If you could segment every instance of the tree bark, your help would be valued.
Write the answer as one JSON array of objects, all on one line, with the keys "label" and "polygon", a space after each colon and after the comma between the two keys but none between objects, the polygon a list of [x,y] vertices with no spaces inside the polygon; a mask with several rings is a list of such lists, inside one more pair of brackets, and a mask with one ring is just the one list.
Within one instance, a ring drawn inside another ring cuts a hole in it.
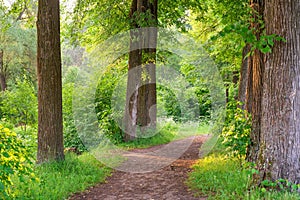
[{"label": "tree bark", "polygon": [[129,16],[131,20],[130,29],[131,27],[130,34],[130,48],[128,66],[127,88],[126,95],[126,101],[124,121],[125,131],[124,140],[129,141],[133,140],[137,137],[136,132],[137,118],[138,96],[138,89],[140,86],[140,73],[138,68],[142,63],[142,55],[140,33],[139,27],[136,21],[136,17],[138,12],[140,12],[141,6],[139,0],[132,0],[131,8]]},{"label": "tree bark", "polygon": [[[252,56],[249,58],[251,59],[249,67],[251,67],[250,71],[251,79],[247,81],[250,88],[249,94],[251,94],[251,97],[248,97],[248,104],[251,104],[251,107],[248,107],[252,116],[252,128],[250,136],[251,141],[251,145],[248,149],[247,156],[247,160],[251,162],[255,162],[257,160],[258,156],[260,140],[261,116],[261,106],[263,90],[263,85],[264,65],[263,61],[264,55],[259,49],[255,49]],[[263,19],[264,7],[264,0],[251,0],[251,4],[253,21],[251,24],[251,28],[255,31],[255,35],[258,41],[262,33],[261,24],[258,22]]]},{"label": "tree bark", "polygon": [[240,107],[243,109],[246,109],[246,94],[248,86],[249,72],[249,57],[246,57],[247,55],[250,51],[250,45],[248,44],[244,47],[243,51],[242,58],[243,56],[242,65],[240,69],[239,90],[238,95],[238,101],[242,102],[243,103]]},{"label": "tree bark", "polygon": [[6,69],[4,63],[4,53],[3,49],[0,49],[0,77],[1,91],[5,91],[7,89],[6,74]]},{"label": "tree bark", "polygon": [[64,159],[63,142],[62,110],[62,91],[61,68],[60,28],[59,5],[59,0],[38,0],[38,10],[37,33],[38,38],[37,55],[37,66],[38,88],[38,143],[37,162],[40,163],[55,160],[60,160]]},{"label": "tree bark", "polygon": [[148,28],[150,29],[146,29],[147,33],[145,33],[144,44],[145,49],[143,51],[143,59],[142,70],[141,75],[142,85],[139,89],[138,114],[138,123],[140,127],[141,132],[146,133],[148,129],[154,131],[156,128],[156,115],[157,111],[156,104],[156,59],[157,33],[157,0],[144,0],[143,4],[144,10],[143,12],[150,11],[151,16],[146,19]]},{"label": "tree bark", "polygon": [[294,0],[286,1],[278,0],[265,0],[265,11],[264,16],[267,34],[276,34],[285,38],[288,42],[276,42],[271,53],[266,55],[262,104],[263,102],[262,113],[259,159],[257,161],[258,166],[261,171],[260,178],[265,179],[276,180],[280,178],[286,179],[293,183],[300,184],[300,116],[300,30],[300,0]]},{"label": "tree bark", "polygon": [[[131,5],[130,16],[131,21],[130,28],[131,26],[130,37],[131,35],[130,43],[130,47],[128,71],[126,102],[124,121],[125,131],[124,141],[133,140],[137,138],[137,127],[143,132],[149,127],[152,128],[156,128],[156,84],[154,83],[156,79],[155,68],[156,53],[157,33],[157,29],[150,29],[144,32],[145,29],[139,29],[143,27],[138,22],[138,16],[142,13],[150,11],[151,15],[146,21],[148,26],[152,25],[156,27],[157,21],[157,0],[152,1],[148,0],[133,0]],[[156,48],[147,48],[150,46],[154,47]],[[142,57],[147,58],[147,61]]]}]

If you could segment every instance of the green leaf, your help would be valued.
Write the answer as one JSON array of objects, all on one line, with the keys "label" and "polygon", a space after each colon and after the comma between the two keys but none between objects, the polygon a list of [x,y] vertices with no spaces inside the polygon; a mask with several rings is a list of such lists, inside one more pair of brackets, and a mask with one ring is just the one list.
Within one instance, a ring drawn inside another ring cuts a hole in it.
[{"label": "green leaf", "polygon": [[10,156],[7,152],[3,152],[2,155],[7,158],[11,157]]},{"label": "green leaf", "polygon": [[260,49],[262,53],[266,54],[267,53],[271,53],[272,51],[270,47],[268,45],[267,47]]}]

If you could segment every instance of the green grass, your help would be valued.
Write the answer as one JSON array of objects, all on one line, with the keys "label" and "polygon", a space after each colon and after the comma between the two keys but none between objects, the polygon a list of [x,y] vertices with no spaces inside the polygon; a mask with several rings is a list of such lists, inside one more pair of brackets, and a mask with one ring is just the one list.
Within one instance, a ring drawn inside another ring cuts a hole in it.
[{"label": "green grass", "polygon": [[209,133],[210,127],[208,124],[202,124],[200,127],[199,124],[193,124],[187,123],[189,124],[183,124],[167,123],[158,128],[160,130],[158,133],[151,137],[147,138],[139,138],[134,141],[126,142],[118,144],[119,147],[123,147],[127,149],[138,148],[146,148],[157,145],[164,144],[168,143],[174,140],[186,138],[186,137],[198,135],[205,134]]},{"label": "green grass", "polygon": [[180,139],[192,136],[198,135],[209,134],[210,132],[211,127],[210,126],[208,123],[201,123],[200,126],[198,122],[196,123],[190,123],[180,124],[179,127],[179,133],[176,139]]},{"label": "green grass", "polygon": [[92,156],[86,153],[82,155],[78,156],[74,154],[68,153],[65,160],[66,161],[49,163],[38,166],[36,166],[35,171],[36,177],[40,180],[36,181],[32,181],[26,180],[23,182],[18,182],[11,188],[16,196],[12,199],[39,199],[56,200],[65,199],[73,193],[80,191],[84,191],[88,187],[100,182],[104,182],[106,177],[110,175],[111,170],[105,167],[101,164]]},{"label": "green grass", "polygon": [[[161,130],[159,132],[151,137],[145,138],[137,138],[136,140],[122,143],[117,146],[122,147],[123,147],[127,149],[138,148],[145,148],[157,145],[164,144],[168,143],[173,140],[177,133],[178,129],[178,125],[171,123],[167,123],[169,124],[165,124],[162,128],[157,127]],[[149,133],[150,135],[152,134],[150,133]]]},{"label": "green grass", "polygon": [[217,154],[218,155],[213,154],[197,162],[193,167],[193,172],[189,176],[187,183],[189,187],[195,191],[199,195],[208,196],[208,199],[233,200],[239,199],[256,200],[260,199],[269,200],[296,200],[300,199],[299,194],[286,192],[270,191],[266,191],[259,188],[253,188],[249,190],[249,185],[251,177],[249,170],[241,167],[241,160],[231,158],[227,158],[223,155]]}]

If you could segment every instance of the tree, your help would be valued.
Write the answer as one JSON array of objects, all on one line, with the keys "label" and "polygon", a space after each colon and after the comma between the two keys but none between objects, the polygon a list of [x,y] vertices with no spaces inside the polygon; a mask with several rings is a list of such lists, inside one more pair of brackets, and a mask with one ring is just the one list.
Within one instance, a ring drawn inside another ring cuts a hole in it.
[{"label": "tree", "polygon": [[7,83],[5,73],[6,75],[5,71],[4,60],[4,53],[3,49],[0,49],[0,69],[1,73],[0,74],[0,78],[1,90],[4,91],[5,91],[7,87]]},{"label": "tree", "polygon": [[[124,121],[125,131],[125,141],[133,140],[137,137],[136,130],[138,126],[143,133],[147,131],[147,129],[155,129],[156,125],[156,79],[155,70],[156,54],[157,32],[156,25],[157,27],[157,0],[151,1],[133,0],[132,3],[130,12],[131,24],[130,36],[131,36],[130,42],[129,63],[128,68],[129,72],[128,74],[126,102]],[[149,27],[145,29],[138,29],[143,27]]]},{"label": "tree", "polygon": [[63,142],[62,108],[62,96],[61,63],[60,34],[59,0],[39,0],[38,5],[38,12],[37,31],[38,35],[37,64],[38,88],[38,146],[37,161],[40,163],[52,160],[60,160],[64,159]]},{"label": "tree", "polygon": [[261,113],[261,132],[259,136],[260,144],[259,155],[256,161],[260,170],[260,179],[276,180],[280,178],[286,179],[294,183],[300,183],[300,127],[300,119],[299,115],[300,109],[300,56],[300,37],[299,39],[300,31],[300,2],[297,0],[286,1],[274,0],[265,0],[265,6],[264,18],[266,30],[266,34],[276,34],[285,38],[287,42],[275,42],[274,47],[271,53],[266,54],[264,60],[265,70],[263,78],[263,93],[261,102],[262,106]]}]

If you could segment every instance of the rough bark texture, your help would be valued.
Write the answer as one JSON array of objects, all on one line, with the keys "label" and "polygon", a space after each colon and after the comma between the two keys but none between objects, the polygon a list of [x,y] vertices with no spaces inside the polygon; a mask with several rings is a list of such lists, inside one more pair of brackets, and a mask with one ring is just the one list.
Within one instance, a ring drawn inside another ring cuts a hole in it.
[{"label": "rough bark texture", "polygon": [[250,114],[252,111],[253,94],[253,66],[252,68],[253,58],[251,57],[250,56],[247,60],[248,64],[247,81],[246,96],[245,103],[245,108]]},{"label": "rough bark texture", "polygon": [[[148,47],[156,47],[157,43],[157,29],[151,28],[147,30],[146,36],[144,40],[144,47],[146,47],[143,51],[143,58],[142,71],[141,73],[142,87],[139,88],[138,115],[138,124],[141,128],[141,132],[145,132],[150,129],[155,130],[156,126],[156,115],[157,111],[156,104],[156,65],[155,67],[156,59],[156,48],[147,48]],[[150,11],[151,15],[147,20],[147,26],[152,27],[157,27],[157,0],[144,0],[144,8],[143,12]]]},{"label": "rough bark texture", "polygon": [[0,50],[0,77],[1,91],[5,91],[7,89],[6,76],[6,69],[4,65],[4,52],[1,48]]},{"label": "rough bark texture", "polygon": [[[251,66],[252,80],[248,82],[250,87],[252,87],[251,92],[252,98],[250,102],[252,103],[250,112],[252,116],[252,130],[250,135],[251,141],[251,148],[248,149],[247,158],[248,161],[255,162],[258,157],[260,139],[261,111],[261,106],[263,90],[263,83],[264,65],[263,61],[264,57],[260,50],[256,49],[251,57],[251,63],[250,68]],[[261,25],[258,21],[263,18],[264,8],[264,0],[251,0],[251,7],[253,11],[253,22],[250,27],[255,30],[255,34],[257,39],[259,40],[262,33]]]},{"label": "rough bark texture", "polygon": [[135,18],[137,12],[140,12],[141,6],[139,0],[132,0],[131,8],[129,16],[131,20],[130,29],[131,27],[130,36],[130,46],[128,70],[127,85],[126,101],[124,121],[125,131],[124,140],[127,141],[134,140],[136,137],[137,112],[138,100],[138,89],[140,86],[140,80],[139,82],[140,74],[138,68],[142,63],[142,52],[141,47],[140,32],[137,28],[140,28],[136,22]]},{"label": "rough bark texture", "polygon": [[[156,52],[156,48],[144,48],[151,46],[156,46],[157,40],[157,29],[149,29],[146,34],[142,29],[138,29],[143,27],[137,23],[139,14],[150,11],[151,15],[149,18],[145,19],[147,23],[147,26],[156,26],[157,22],[157,1],[143,0],[133,0],[131,6],[130,14],[131,24],[131,29],[130,33],[131,37],[130,45],[129,62],[128,70],[129,70],[128,76],[125,114],[124,118],[125,132],[125,141],[134,140],[137,136],[137,126],[143,132],[149,128],[156,128],[156,84],[154,83],[156,79],[155,68]],[[147,58],[146,60],[142,57]]]},{"label": "rough bark texture", "polygon": [[276,42],[271,53],[266,56],[264,80],[264,85],[261,130],[260,158],[256,161],[262,172],[260,178],[275,180],[281,178],[286,179],[294,183],[300,183],[300,90],[300,0],[265,0],[265,12],[264,14],[267,34],[276,34],[285,38],[288,42]]},{"label": "rough bark texture", "polygon": [[38,91],[38,148],[37,159],[38,163],[46,162],[52,160],[59,160],[64,159],[63,144],[62,108],[62,93],[61,70],[60,32],[59,4],[59,0],[38,0],[38,14],[37,29],[38,37],[37,60]]},{"label": "rough bark texture", "polygon": [[243,58],[242,65],[240,69],[239,89],[238,97],[238,101],[242,102],[244,104],[240,106],[242,109],[246,109],[246,93],[248,85],[249,73],[249,57],[246,57],[247,55],[250,51],[250,45],[246,45],[243,50],[243,55],[242,53]]}]

